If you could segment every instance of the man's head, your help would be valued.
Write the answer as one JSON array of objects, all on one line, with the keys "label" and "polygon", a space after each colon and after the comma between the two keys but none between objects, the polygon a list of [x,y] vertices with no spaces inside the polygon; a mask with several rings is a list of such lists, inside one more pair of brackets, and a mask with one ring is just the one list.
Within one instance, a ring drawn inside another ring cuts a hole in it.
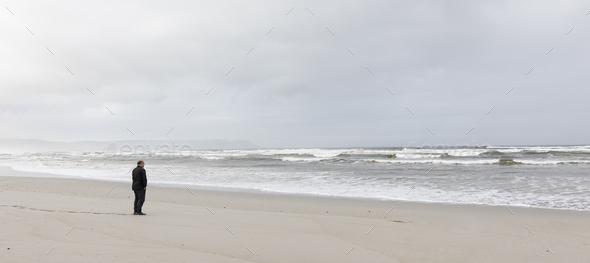
[{"label": "man's head", "polygon": [[137,160],[137,165],[143,167],[144,167],[144,161],[143,160],[139,160],[138,162]]}]

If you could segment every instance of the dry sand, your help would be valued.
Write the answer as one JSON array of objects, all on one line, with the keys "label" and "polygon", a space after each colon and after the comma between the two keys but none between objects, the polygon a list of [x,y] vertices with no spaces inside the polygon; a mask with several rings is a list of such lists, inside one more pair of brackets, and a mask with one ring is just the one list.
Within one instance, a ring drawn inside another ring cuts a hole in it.
[{"label": "dry sand", "polygon": [[434,204],[346,199],[197,190],[182,188],[148,186],[146,203],[143,209],[147,216],[132,216],[133,196],[129,183],[120,183],[75,179],[32,178],[38,174],[18,172],[5,168],[0,168],[0,262],[7,262],[590,262],[590,213],[586,212],[515,207]]}]

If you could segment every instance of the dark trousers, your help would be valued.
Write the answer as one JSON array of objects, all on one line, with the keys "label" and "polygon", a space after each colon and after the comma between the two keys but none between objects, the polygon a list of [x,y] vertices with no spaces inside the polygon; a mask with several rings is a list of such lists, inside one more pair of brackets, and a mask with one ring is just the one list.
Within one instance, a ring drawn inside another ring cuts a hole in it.
[{"label": "dark trousers", "polygon": [[142,211],[142,207],[145,201],[146,189],[142,189],[140,190],[134,190],[135,195],[134,208],[134,212],[137,213],[141,213]]}]

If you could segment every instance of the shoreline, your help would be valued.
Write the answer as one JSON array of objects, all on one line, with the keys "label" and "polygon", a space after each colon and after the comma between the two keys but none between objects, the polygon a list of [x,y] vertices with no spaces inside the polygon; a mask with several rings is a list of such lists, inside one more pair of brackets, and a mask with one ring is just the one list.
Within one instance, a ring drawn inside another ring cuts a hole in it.
[{"label": "shoreline", "polygon": [[[339,196],[315,194],[293,193],[271,191],[267,191],[249,188],[224,187],[212,186],[186,185],[167,183],[155,183],[151,182],[148,184],[152,187],[184,189],[189,186],[191,190],[208,191],[226,193],[240,193],[251,194],[284,196],[303,197],[318,198],[337,199],[376,202],[392,202],[416,204],[421,204],[469,206],[510,207],[519,208],[549,210],[566,211],[585,212],[590,213],[590,210],[562,208],[532,207],[534,206],[508,204],[504,205],[496,204],[457,203],[413,200],[404,200],[364,197]],[[81,180],[88,181],[107,182],[119,184],[127,184],[131,185],[131,181],[127,182],[114,180],[63,175],[48,173],[21,171],[15,170],[9,166],[0,166],[0,177],[4,176],[3,174],[8,173],[17,174],[12,177],[35,178],[62,179]]]},{"label": "shoreline", "polygon": [[143,209],[147,216],[132,216],[133,194],[129,183],[90,180],[12,176],[4,170],[0,172],[0,257],[11,262],[102,262],[181,261],[226,262],[575,262],[584,262],[590,255],[590,212],[581,211],[516,207],[505,208],[497,206],[424,203],[397,201],[385,201],[216,191],[148,186],[146,201]]}]

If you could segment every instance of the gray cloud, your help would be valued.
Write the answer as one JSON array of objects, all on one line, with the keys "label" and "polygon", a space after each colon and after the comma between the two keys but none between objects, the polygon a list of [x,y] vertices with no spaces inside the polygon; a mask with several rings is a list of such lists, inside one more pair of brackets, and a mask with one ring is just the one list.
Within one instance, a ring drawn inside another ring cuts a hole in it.
[{"label": "gray cloud", "polygon": [[[590,127],[583,121],[588,110],[587,96],[590,16],[584,15],[590,7],[582,1],[556,2],[521,1],[453,2],[425,1],[326,1],[320,2],[214,1],[60,2],[8,2],[14,16],[7,12],[1,14],[2,45],[0,118],[4,124],[0,137],[60,140],[104,140],[185,138],[190,139],[247,139],[265,147],[358,146],[402,146],[410,142],[449,143],[534,144],[583,144]],[[35,32],[35,37],[25,30],[25,25]],[[508,95],[504,95],[512,86],[516,88]],[[126,126],[134,131],[135,137],[126,130]],[[74,72],[74,77],[66,70],[66,66]],[[174,125],[173,133],[164,135]],[[549,56],[544,54],[555,45]],[[464,134],[475,125],[469,136]],[[525,76],[533,65],[535,70]],[[495,110],[485,116],[493,105]],[[566,36],[571,26],[577,26]],[[113,117],[105,107],[115,112]]]}]

